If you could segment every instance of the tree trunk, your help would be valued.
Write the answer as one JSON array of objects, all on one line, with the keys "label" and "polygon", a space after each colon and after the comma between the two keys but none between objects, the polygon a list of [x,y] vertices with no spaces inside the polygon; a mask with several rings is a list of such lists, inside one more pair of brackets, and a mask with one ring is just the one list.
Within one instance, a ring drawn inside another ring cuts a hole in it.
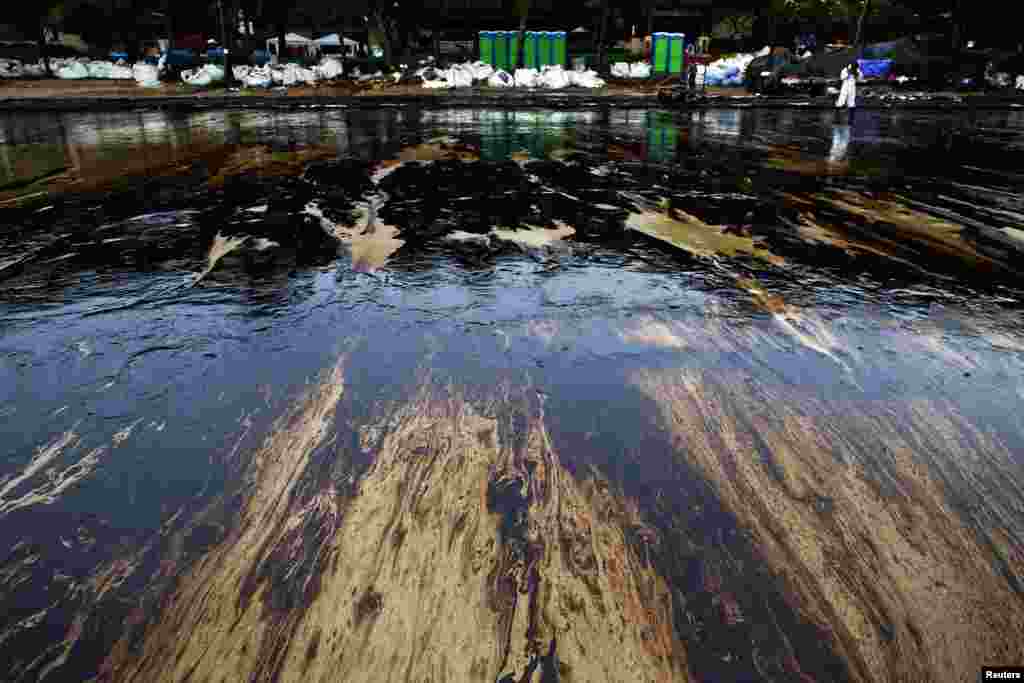
[{"label": "tree trunk", "polygon": [[863,0],[863,6],[856,25],[856,35],[854,43],[854,47],[857,55],[860,56],[863,36],[863,25],[870,8],[871,0]]},{"label": "tree trunk", "polygon": [[524,38],[529,14],[529,3],[526,3],[525,11],[521,14],[516,41],[517,48],[515,52],[515,58],[510,66],[511,71],[514,73],[516,69],[520,67],[523,63],[525,48]]},{"label": "tree trunk", "polygon": [[277,28],[277,37],[278,41],[277,58],[277,62],[280,66],[287,62],[286,27],[285,19],[282,17],[278,19]]},{"label": "tree trunk", "polygon": [[40,57],[44,64],[45,73],[47,77],[53,77],[48,54],[46,48],[46,30],[45,17],[40,19],[38,36],[37,41]]},{"label": "tree trunk", "polygon": [[602,69],[607,68],[607,52],[606,45],[607,29],[610,12],[610,4],[609,0],[603,0],[602,5],[602,10],[600,28],[598,34],[598,62]]}]

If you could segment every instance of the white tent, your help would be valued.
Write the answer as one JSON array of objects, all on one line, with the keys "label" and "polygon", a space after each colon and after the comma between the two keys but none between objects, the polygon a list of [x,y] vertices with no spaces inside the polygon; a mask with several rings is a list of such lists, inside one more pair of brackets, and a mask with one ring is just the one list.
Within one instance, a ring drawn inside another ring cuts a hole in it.
[{"label": "white tent", "polygon": [[338,33],[333,33],[314,40],[313,42],[318,48],[327,47],[338,47],[344,45],[343,53],[347,55],[355,54],[360,44],[358,41],[346,37],[342,38]]},{"label": "white tent", "polygon": [[[288,33],[285,35],[286,47],[291,48],[296,47],[300,47],[304,48],[308,55],[316,52],[316,44],[310,39],[295,33]],[[267,51],[277,52],[278,38],[274,37],[267,40]]]}]

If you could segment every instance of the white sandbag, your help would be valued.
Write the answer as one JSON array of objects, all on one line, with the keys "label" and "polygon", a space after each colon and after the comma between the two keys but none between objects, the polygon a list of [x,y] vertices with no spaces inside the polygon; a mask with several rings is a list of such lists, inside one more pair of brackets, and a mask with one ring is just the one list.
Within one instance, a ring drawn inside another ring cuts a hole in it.
[{"label": "white sandbag", "polygon": [[200,87],[206,87],[217,81],[223,81],[225,76],[225,72],[223,68],[215,64],[208,64],[194,72],[187,70],[182,72],[182,78],[184,82],[190,85]]},{"label": "white sandbag", "polygon": [[494,87],[498,88],[503,87],[512,87],[515,83],[514,77],[506,71],[502,70],[497,70],[488,78],[487,83],[490,87]]},{"label": "white sandbag", "polygon": [[116,80],[132,80],[134,77],[133,70],[129,67],[121,64],[119,65],[114,65],[111,71],[110,78]]},{"label": "white sandbag", "polygon": [[142,87],[159,87],[159,74],[158,67],[143,63],[136,63],[132,68],[132,74],[137,84]]},{"label": "white sandbag", "polygon": [[470,70],[474,81],[486,81],[495,71],[492,65],[481,62],[476,62],[464,66]]},{"label": "white sandbag", "polygon": [[541,87],[552,89],[559,89],[567,87],[570,85],[568,73],[559,66],[550,66],[544,68],[538,79]]},{"label": "white sandbag", "polygon": [[447,80],[424,80],[423,87],[429,89],[445,89],[450,87]]},{"label": "white sandbag", "polygon": [[600,88],[605,86],[606,82],[598,76],[596,72],[592,70],[578,71],[567,72],[570,80],[570,84],[575,86],[587,88]]},{"label": "white sandbag", "polygon": [[629,70],[629,74],[631,78],[649,78],[651,75],[651,65],[646,62],[636,62],[631,64]]},{"label": "white sandbag", "polygon": [[448,70],[446,78],[451,87],[471,87],[473,83],[473,73],[471,69],[465,66],[457,65]]},{"label": "white sandbag", "polygon": [[284,69],[280,65],[276,65],[271,68],[271,77],[273,85],[281,85],[284,80]]},{"label": "white sandbag", "polygon": [[45,65],[40,63],[38,64],[23,64],[21,67],[23,77],[30,78],[41,78],[47,75]]},{"label": "white sandbag", "polygon": [[628,78],[630,74],[630,68],[628,63],[624,62],[615,62],[611,68],[611,75],[617,78]]},{"label": "white sandbag", "polygon": [[269,67],[265,66],[252,69],[248,73],[243,80],[243,84],[247,87],[258,88],[268,88],[273,84],[272,71]]},{"label": "white sandbag", "polygon": [[328,57],[323,59],[316,69],[318,78],[325,80],[330,80],[340,78],[343,74],[344,70],[342,62],[335,58]]},{"label": "white sandbag", "polygon": [[765,46],[762,50],[758,51],[755,56],[760,57],[766,56],[771,54],[771,50],[770,46]]},{"label": "white sandbag", "polygon": [[251,72],[253,68],[248,65],[232,65],[232,72],[233,78],[237,81],[244,81]]},{"label": "white sandbag", "polygon": [[1016,82],[1016,89],[1020,90],[1024,90],[1024,75],[1021,75],[1017,77]]},{"label": "white sandbag", "polygon": [[68,80],[76,80],[89,78],[89,70],[86,65],[78,62],[74,62],[58,69],[56,73],[58,78]]},{"label": "white sandbag", "polygon": [[517,69],[514,74],[513,80],[516,87],[527,88],[532,88],[537,87],[538,78],[539,74],[535,69],[529,68]]}]

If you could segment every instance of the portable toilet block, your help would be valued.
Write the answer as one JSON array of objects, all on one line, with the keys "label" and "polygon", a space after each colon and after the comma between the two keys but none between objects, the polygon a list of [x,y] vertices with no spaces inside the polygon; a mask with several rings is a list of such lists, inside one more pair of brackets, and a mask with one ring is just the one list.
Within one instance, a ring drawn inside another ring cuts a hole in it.
[{"label": "portable toilet block", "polygon": [[543,32],[538,32],[538,44],[539,64],[541,67],[551,63],[551,37],[549,32],[541,31]]},{"label": "portable toilet block", "polygon": [[554,47],[554,56],[553,63],[563,66],[563,67],[567,65],[567,33],[564,31],[555,32]]},{"label": "portable toilet block", "polygon": [[685,47],[685,35],[681,33],[670,34],[669,51],[669,72],[675,74],[681,74],[683,70]]},{"label": "portable toilet block", "polygon": [[495,57],[493,65],[495,69],[507,70],[508,66],[509,45],[508,44],[508,32],[498,30],[495,34],[494,44],[495,48]]},{"label": "portable toilet block", "polygon": [[508,64],[510,70],[514,69],[518,64],[517,60],[519,56],[519,51],[520,47],[519,42],[519,31],[510,31],[506,33],[509,47],[509,53]]},{"label": "portable toilet block", "polygon": [[526,33],[524,37],[524,54],[523,67],[528,68],[539,69],[540,65],[539,60],[539,52],[538,48],[539,42],[539,37],[538,32],[531,31]]},{"label": "portable toilet block", "polygon": [[480,61],[493,66],[495,62],[495,31],[480,31],[479,38]]},{"label": "portable toilet block", "polygon": [[667,34],[659,32],[652,34],[652,72],[661,74],[667,73],[668,67],[668,45]]}]

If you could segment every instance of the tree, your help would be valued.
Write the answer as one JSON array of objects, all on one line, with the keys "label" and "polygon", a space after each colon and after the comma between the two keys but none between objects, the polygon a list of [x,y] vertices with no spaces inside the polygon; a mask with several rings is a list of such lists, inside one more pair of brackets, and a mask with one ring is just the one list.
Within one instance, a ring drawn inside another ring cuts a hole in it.
[{"label": "tree", "polygon": [[517,48],[514,53],[515,57],[510,67],[513,72],[523,63],[525,48],[525,44],[524,40],[526,27],[531,7],[531,0],[515,0],[515,7],[516,13],[519,19],[519,27],[516,42]]}]

